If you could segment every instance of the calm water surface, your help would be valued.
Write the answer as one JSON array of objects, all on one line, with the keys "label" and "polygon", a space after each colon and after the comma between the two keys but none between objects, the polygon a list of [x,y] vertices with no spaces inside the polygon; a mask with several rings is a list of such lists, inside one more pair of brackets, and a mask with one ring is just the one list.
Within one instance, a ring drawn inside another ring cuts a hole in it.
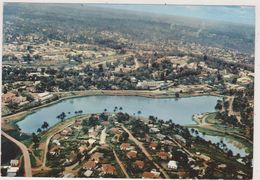
[{"label": "calm water surface", "polygon": [[[227,149],[231,150],[233,153],[233,155],[237,155],[238,154],[242,157],[243,157],[249,154],[246,151],[246,147],[241,143],[235,140],[228,137],[212,135],[208,135],[208,134],[203,135],[198,129],[194,128],[194,129],[198,130],[198,136],[206,140],[206,141],[210,141],[215,144],[220,143],[221,140],[224,144],[226,144]],[[193,133],[190,131],[192,135],[197,136],[195,133]],[[221,147],[222,149],[225,147]]]},{"label": "calm water surface", "polygon": [[[27,116],[22,120],[17,123],[20,128],[22,132],[30,133],[34,132],[46,121],[52,126],[60,121],[60,120],[56,118],[60,113],[65,112],[67,116],[66,118],[70,117],[75,116],[75,111],[82,110],[85,114],[92,113],[99,113],[104,112],[104,109],[107,109],[107,112],[113,112],[115,106],[123,108],[122,112],[126,112],[132,115],[138,115],[138,111],[141,111],[141,116],[148,117],[150,114],[164,120],[168,120],[170,119],[174,122],[183,125],[192,124],[196,124],[192,119],[193,114],[209,112],[213,112],[216,110],[214,108],[217,102],[220,97],[212,96],[203,96],[182,98],[178,99],[170,98],[161,99],[132,96],[88,96],[86,97],[81,97],[64,100],[56,104],[38,109],[36,112]],[[203,135],[199,133],[200,136],[206,140],[210,140],[214,143],[220,142],[222,140],[227,146],[227,148],[232,150],[234,154],[238,153],[242,156],[246,156],[245,148],[241,145],[237,144],[237,142],[226,137],[218,136]]]},{"label": "calm water surface", "polygon": [[198,113],[211,112],[215,111],[215,106],[219,97],[213,96],[203,96],[195,97],[181,98],[177,100],[173,98],[169,98],[161,99],[151,98],[132,96],[89,96],[85,97],[82,97],[70,99],[65,100],[53,105],[39,109],[34,113],[27,116],[21,121],[17,123],[20,128],[22,132],[31,133],[36,131],[42,125],[44,121],[48,122],[50,126],[55,124],[61,120],[56,118],[60,113],[65,112],[67,117],[71,117],[75,115],[74,111],[83,110],[83,113],[102,113],[106,107],[108,112],[113,112],[115,106],[123,108],[122,112],[126,112],[131,115],[136,114],[140,110],[142,116],[149,117],[147,116],[152,115],[164,120],[172,119],[176,123],[183,125],[188,124],[193,124],[196,122],[192,121],[192,115]]}]

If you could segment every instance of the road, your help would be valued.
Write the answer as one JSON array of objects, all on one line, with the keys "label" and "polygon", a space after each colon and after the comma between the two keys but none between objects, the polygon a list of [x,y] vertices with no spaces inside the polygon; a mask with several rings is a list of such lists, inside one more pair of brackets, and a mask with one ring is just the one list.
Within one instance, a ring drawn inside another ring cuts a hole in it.
[{"label": "road", "polygon": [[166,179],[170,179],[169,175],[156,163],[153,160],[152,156],[150,154],[145,148],[142,143],[135,138],[129,130],[122,125],[121,127],[129,134],[129,139],[133,141],[142,151],[148,159],[152,161],[153,163],[159,170],[164,176]]},{"label": "road", "polygon": [[231,116],[232,115],[236,116],[237,119],[240,124],[241,122],[241,118],[239,114],[239,112],[234,112],[233,110],[233,106],[234,96],[231,96],[229,99],[229,108],[228,115]]},{"label": "road", "polygon": [[107,136],[106,132],[106,128],[104,128],[101,133],[100,138],[100,145],[107,143],[106,142],[106,134]]},{"label": "road", "polygon": [[21,149],[24,159],[24,166],[25,176],[28,177],[32,177],[32,171],[30,157],[27,147],[22,143],[18,141],[4,132],[5,131],[1,131],[1,134],[6,138],[14,143]]},{"label": "road", "polygon": [[130,177],[127,172],[124,166],[118,157],[114,149],[113,152],[117,162],[125,175],[128,180]]}]

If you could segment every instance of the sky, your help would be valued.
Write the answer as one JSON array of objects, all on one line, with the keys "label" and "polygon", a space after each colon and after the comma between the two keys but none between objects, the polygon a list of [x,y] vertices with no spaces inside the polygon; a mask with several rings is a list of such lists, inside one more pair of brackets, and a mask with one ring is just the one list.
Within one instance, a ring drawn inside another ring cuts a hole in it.
[{"label": "sky", "polygon": [[154,13],[158,14],[167,15],[173,15],[191,17],[202,18],[204,19],[220,21],[237,23],[242,24],[247,24],[254,25],[255,23],[255,9],[254,7],[244,6],[190,6],[184,5],[186,6],[176,5],[145,5],[123,4],[93,4],[93,6],[111,8],[125,10]]}]

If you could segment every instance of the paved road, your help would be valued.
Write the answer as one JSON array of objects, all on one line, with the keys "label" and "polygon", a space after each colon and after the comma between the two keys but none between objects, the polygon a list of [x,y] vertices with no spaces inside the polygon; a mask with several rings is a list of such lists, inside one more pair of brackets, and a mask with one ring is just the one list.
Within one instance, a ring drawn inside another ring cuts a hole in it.
[{"label": "paved road", "polygon": [[25,176],[28,177],[32,177],[32,173],[31,164],[29,153],[27,147],[22,143],[18,141],[4,132],[5,131],[1,131],[1,134],[6,138],[16,144],[21,150],[24,157],[24,164]]},{"label": "paved road", "polygon": [[154,162],[152,157],[149,153],[145,148],[142,143],[135,138],[129,130],[122,125],[121,127],[129,134],[129,139],[131,139],[142,151],[149,160],[153,161],[153,163],[165,177],[166,179],[170,179],[169,175],[156,163]]}]

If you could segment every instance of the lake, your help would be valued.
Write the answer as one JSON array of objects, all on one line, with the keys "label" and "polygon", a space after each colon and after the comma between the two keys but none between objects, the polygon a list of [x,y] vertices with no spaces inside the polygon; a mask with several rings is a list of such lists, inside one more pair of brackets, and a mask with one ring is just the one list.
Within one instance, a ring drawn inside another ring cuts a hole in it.
[{"label": "lake", "polygon": [[22,120],[17,123],[17,124],[21,129],[22,132],[29,133],[36,132],[37,129],[40,128],[44,121],[48,122],[50,126],[52,126],[61,120],[56,118],[60,113],[65,112],[66,114],[66,118],[70,117],[75,116],[75,111],[82,110],[83,114],[94,113],[99,113],[103,112],[106,107],[107,112],[113,112],[115,106],[123,108],[122,112],[126,112],[132,115],[138,115],[137,111],[141,111],[141,116],[147,117],[152,115],[164,120],[168,120],[170,119],[175,123],[182,125],[191,124],[196,124],[192,119],[192,115],[195,114],[209,112],[213,112],[216,110],[214,108],[217,102],[220,97],[214,96],[202,96],[181,98],[177,99],[173,98],[150,98],[134,96],[88,96],[84,97],[80,97],[69,99],[64,100],[58,103],[45,107],[38,109],[34,113],[27,116]]},{"label": "lake", "polygon": [[[222,136],[210,135],[201,133],[198,129],[194,128],[192,128],[198,131],[198,136],[206,140],[206,141],[210,141],[215,144],[220,143],[221,141],[225,144],[227,149],[230,150],[232,150],[234,156],[238,154],[242,157],[244,157],[249,154],[246,151],[246,146],[241,143],[231,138]],[[192,133],[190,129],[190,133],[194,136],[196,137],[197,136],[196,133]],[[223,149],[226,147],[220,146]]]},{"label": "lake", "polygon": [[[22,132],[29,133],[35,132],[46,120],[50,126],[52,126],[60,121],[57,116],[63,112],[66,112],[66,118],[75,116],[75,111],[83,110],[83,114],[96,113],[100,113],[107,109],[107,112],[113,112],[116,105],[118,108],[123,107],[122,112],[126,112],[131,115],[138,115],[146,117],[152,115],[164,120],[170,120],[181,125],[194,124],[196,123],[192,120],[192,115],[208,112],[214,112],[217,101],[221,97],[213,96],[203,96],[179,98],[180,99],[170,98],[150,98],[134,96],[87,96],[85,97],[80,97],[68,99],[62,101],[52,105],[38,109],[34,113],[27,116],[22,120],[17,123]],[[206,140],[210,140],[214,143],[220,142],[222,140],[227,146],[227,148],[232,150],[234,154],[238,153],[242,156],[246,156],[245,148],[236,141],[227,137],[219,136],[203,135],[200,132],[199,135]],[[142,114],[137,114],[139,110]]]}]

